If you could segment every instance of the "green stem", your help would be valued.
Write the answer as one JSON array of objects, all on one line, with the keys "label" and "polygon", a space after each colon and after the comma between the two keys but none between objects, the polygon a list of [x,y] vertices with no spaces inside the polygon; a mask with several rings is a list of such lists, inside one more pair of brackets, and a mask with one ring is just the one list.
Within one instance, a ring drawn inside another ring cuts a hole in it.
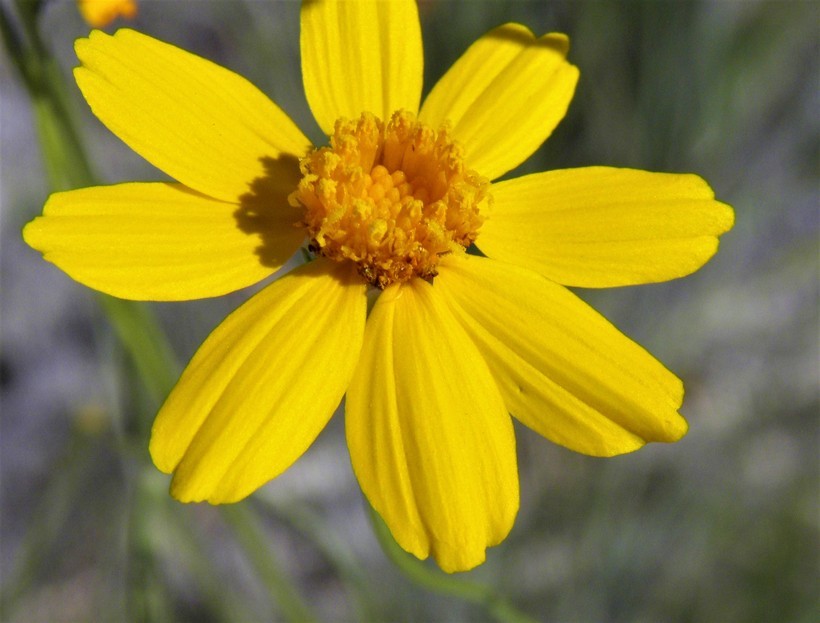
[{"label": "green stem", "polygon": [[[15,33],[5,9],[0,4],[0,29],[10,57],[14,62],[30,95],[35,115],[35,121],[51,190],[56,191],[94,185],[95,180],[79,136],[72,121],[68,105],[69,97],[58,69],[39,35],[36,25],[38,2],[18,2],[19,14],[26,40],[25,42]],[[144,304],[121,300],[100,293],[98,300],[132,360],[153,401],[158,405],[171,389],[177,375],[177,367],[167,342],[151,313]]]},{"label": "green stem", "polygon": [[129,620],[137,623],[172,620],[173,615],[171,601],[159,576],[156,572],[156,557],[153,536],[152,514],[156,509],[151,498],[151,492],[144,479],[138,474],[131,479],[131,487],[127,523],[128,556],[126,560],[127,570],[127,580],[126,603]]},{"label": "green stem", "polygon": [[354,554],[347,543],[338,537],[337,533],[329,529],[324,521],[307,505],[291,500],[284,502],[278,502],[264,496],[257,496],[256,501],[288,523],[292,529],[300,533],[317,547],[332,565],[346,587],[349,598],[354,602],[356,613],[354,618],[358,621],[374,621],[378,619],[372,599],[372,589],[366,574],[362,571]]},{"label": "green stem", "polygon": [[535,623],[535,620],[515,608],[502,596],[489,587],[476,583],[465,581],[432,569],[416,558],[402,549],[395,541],[387,526],[375,510],[368,504],[371,521],[377,539],[386,555],[406,577],[419,586],[453,597],[481,605],[498,620],[505,623]]},{"label": "green stem", "polygon": [[12,620],[12,615],[30,586],[37,580],[43,560],[47,560],[54,544],[61,538],[69,522],[73,504],[79,495],[91,467],[92,437],[75,428],[64,447],[63,454],[57,461],[49,477],[20,547],[14,570],[3,584],[0,593],[0,609],[4,620]]},{"label": "green stem", "polygon": [[308,606],[302,602],[297,591],[285,573],[281,570],[270,548],[267,537],[259,525],[256,515],[250,511],[245,502],[220,506],[224,518],[231,526],[236,536],[254,567],[269,590],[271,597],[281,610],[287,620],[293,623],[308,623],[316,620]]},{"label": "green stem", "polygon": [[[148,516],[141,521],[144,529],[139,531],[139,536],[143,541],[147,552],[172,550],[172,558],[188,571],[194,579],[204,606],[202,615],[206,620],[221,621],[252,621],[258,618],[241,591],[226,590],[225,580],[220,575],[220,565],[216,565],[208,554],[213,550],[212,535],[208,532],[203,533],[195,528],[200,527],[201,510],[194,505],[179,504],[168,495],[164,480],[152,467],[143,466],[135,484],[140,494],[135,497],[135,504],[139,504]],[[173,617],[154,617],[148,620],[159,621],[172,621]],[[157,530],[156,526],[163,526],[162,530]],[[163,585],[163,593],[167,590]]]},{"label": "green stem", "polygon": [[17,6],[24,37],[20,37],[13,27],[6,8],[0,5],[0,26],[7,53],[17,69],[31,98],[49,184],[52,191],[64,190],[93,184],[93,175],[70,113],[70,101],[60,70],[41,39],[36,24],[37,12],[41,6],[41,2],[19,1]]},{"label": "green stem", "polygon": [[172,351],[150,308],[136,302],[119,299],[103,294],[98,294],[98,300],[120,341],[133,360],[138,375],[142,380],[151,398],[156,404],[160,404],[169,393],[176,381],[178,374],[178,368]]}]

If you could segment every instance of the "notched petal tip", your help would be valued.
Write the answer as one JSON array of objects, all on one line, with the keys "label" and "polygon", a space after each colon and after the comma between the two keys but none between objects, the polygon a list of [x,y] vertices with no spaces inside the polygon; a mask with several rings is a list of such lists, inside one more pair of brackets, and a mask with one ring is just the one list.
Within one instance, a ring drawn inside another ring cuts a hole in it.
[{"label": "notched petal tip", "polygon": [[192,478],[186,477],[174,472],[169,489],[169,494],[178,501],[185,504],[200,503],[207,503],[213,505],[230,504],[239,502],[250,496],[256,490],[242,490],[234,489],[227,491],[222,489],[204,488]]},{"label": "notched petal tip", "polygon": [[486,549],[474,551],[468,551],[458,546],[452,546],[448,544],[439,543],[432,554],[442,571],[451,574],[456,573],[467,572],[484,563],[486,559]]},{"label": "notched petal tip", "polygon": [[[664,177],[672,181],[677,181],[679,186],[678,193],[680,198],[687,198],[693,202],[698,201],[705,201],[710,219],[705,217],[701,228],[703,233],[718,236],[732,229],[735,222],[735,213],[733,207],[726,203],[716,199],[714,190],[702,176],[694,173],[653,173],[645,172],[660,178]],[[674,183],[669,183],[669,190],[674,189]]]},{"label": "notched petal tip", "polygon": [[[176,500],[182,503],[199,503],[207,501],[207,495],[197,495],[190,490],[189,480],[180,478],[174,473],[169,486],[169,494]],[[212,504],[218,504],[219,502],[213,501]]]},{"label": "notched petal tip", "polygon": [[570,39],[565,33],[548,33],[538,39],[538,44],[551,48],[566,58],[570,48]]},{"label": "notched petal tip", "polygon": [[80,61],[83,62],[83,57],[90,49],[94,45],[99,42],[112,38],[124,32],[137,32],[129,28],[119,28],[114,34],[110,34],[98,29],[94,29],[85,37],[77,38],[74,43],[74,47],[75,53]]},{"label": "notched petal tip", "polygon": [[568,54],[570,47],[570,39],[565,33],[551,32],[537,37],[530,28],[523,24],[515,22],[508,22],[492,30],[484,36],[492,39],[503,40],[519,44],[523,47],[530,46],[535,46],[551,48],[564,57]]}]

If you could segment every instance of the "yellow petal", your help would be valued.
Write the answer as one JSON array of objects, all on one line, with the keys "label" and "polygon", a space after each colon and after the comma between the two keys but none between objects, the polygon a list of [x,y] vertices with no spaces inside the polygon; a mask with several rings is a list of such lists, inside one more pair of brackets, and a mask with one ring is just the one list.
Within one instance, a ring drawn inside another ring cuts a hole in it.
[{"label": "yellow petal", "polygon": [[683,383],[646,351],[621,333],[604,318],[566,289],[528,270],[486,258],[466,256],[444,258],[434,285],[486,360],[511,413],[525,424],[556,443],[585,454],[608,456],[634,450],[647,441],[677,441],[687,430],[686,422],[677,412],[683,397]]},{"label": "yellow petal", "polygon": [[174,474],[171,493],[182,501],[233,502],[243,498],[288,468],[307,449],[326,424],[346,390],[361,348],[366,312],[365,287],[350,265],[320,259],[300,268],[271,284],[230,315],[205,341],[186,368],[155,420],[149,449],[158,469]]},{"label": "yellow petal", "polygon": [[289,206],[258,215],[244,207],[214,200],[177,184],[153,183],[129,183],[119,185],[89,188],[53,194],[46,204],[43,215],[27,225],[22,233],[26,242],[80,283],[121,298],[144,300],[185,300],[221,295],[258,282],[274,272],[296,251],[305,234],[292,225],[298,217]]},{"label": "yellow petal", "polygon": [[717,236],[732,228],[734,216],[730,207],[715,200],[712,190],[702,179],[694,175],[670,174],[604,167],[589,167],[552,171],[525,176],[493,185],[493,212],[483,226],[477,244],[486,255],[531,268],[562,284],[585,287],[608,287],[664,281],[689,274],[701,267],[718,250]]},{"label": "yellow petal", "polygon": [[443,570],[450,572],[468,570],[484,561],[486,547],[499,543],[509,533],[518,507],[518,485],[514,437],[511,421],[484,360],[429,284],[418,278],[406,284],[391,286],[382,293],[368,319],[362,356],[351,383],[346,402],[346,431],[354,471],[369,501],[386,522],[399,545],[421,559],[431,553]]},{"label": "yellow petal", "polygon": [[77,83],[96,116],[115,134],[144,158],[175,179],[198,191],[223,200],[238,201],[255,179],[268,177],[283,168],[298,168],[298,160],[310,147],[310,143],[284,112],[244,78],[207,60],[132,30],[122,29],[112,36],[99,31],[92,32],[88,39],[78,39],[75,48],[82,65],[74,70]]},{"label": "yellow petal", "polygon": [[495,179],[524,161],[541,145],[564,116],[574,93],[579,71],[565,60],[569,45],[566,36],[554,33],[537,38],[524,26],[511,23],[494,29],[474,43],[438,82],[422,105],[419,119],[435,127],[448,120],[453,124],[454,135],[465,148],[469,165],[486,178]]},{"label": "yellow petal", "polygon": [[316,120],[325,134],[331,135],[337,118],[356,119],[364,112],[370,112],[386,121],[396,110],[405,109],[415,114],[418,110],[423,78],[423,57],[421,33],[416,4],[413,0],[358,0],[354,2],[331,0],[303,1],[301,12],[301,50],[303,81],[308,102]]}]

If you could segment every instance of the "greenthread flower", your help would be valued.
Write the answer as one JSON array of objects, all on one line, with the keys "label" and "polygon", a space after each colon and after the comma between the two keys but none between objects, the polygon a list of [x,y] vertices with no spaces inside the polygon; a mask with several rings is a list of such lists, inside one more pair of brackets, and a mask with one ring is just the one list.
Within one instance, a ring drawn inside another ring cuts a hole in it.
[{"label": "greenthread flower", "polygon": [[515,442],[510,414],[543,436],[572,450],[600,457],[633,451],[650,441],[673,442],[685,435],[681,381],[564,286],[605,287],[664,281],[694,272],[717,251],[717,236],[731,228],[734,215],[699,177],[603,167],[550,171],[494,182],[534,153],[565,114],[579,74],[567,61],[568,39],[562,34],[535,36],[519,23],[500,26],[473,43],[421,103],[423,54],[415,2],[304,2],[301,11],[301,61],[307,101],[330,144],[315,148],[284,112],[244,78],[201,58],[131,30],[79,39],[76,81],[96,116],[128,145],[178,183],[128,183],[55,193],[23,234],[27,242],[77,281],[120,298],[166,301],[218,296],[258,282],[275,273],[305,243],[314,259],[269,283],[220,324],[197,351],[155,419],[149,450],[158,469],[173,474],[171,493],[181,501],[235,502],[283,472],[308,448],[345,397],[345,428],[353,469],[364,493],[402,547],[422,559],[431,554],[445,571],[468,570],[484,561],[486,548],[505,539],[520,505]]}]

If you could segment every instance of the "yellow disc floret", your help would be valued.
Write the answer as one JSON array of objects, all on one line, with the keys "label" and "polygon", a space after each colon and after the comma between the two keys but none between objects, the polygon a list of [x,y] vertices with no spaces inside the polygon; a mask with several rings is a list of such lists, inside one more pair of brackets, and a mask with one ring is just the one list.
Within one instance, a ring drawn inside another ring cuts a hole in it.
[{"label": "yellow disc floret", "polygon": [[300,162],[302,179],[290,199],[292,204],[305,210],[300,225],[307,229],[311,251],[337,261],[352,261],[358,264],[360,274],[375,287],[384,288],[394,282],[433,277],[440,256],[454,250],[466,248],[475,240],[483,219],[480,211],[488,200],[489,182],[465,166],[462,148],[453,141],[446,126],[436,130],[422,124],[409,112],[399,111],[386,123],[366,112],[357,120],[338,119],[328,147],[316,149]]}]

